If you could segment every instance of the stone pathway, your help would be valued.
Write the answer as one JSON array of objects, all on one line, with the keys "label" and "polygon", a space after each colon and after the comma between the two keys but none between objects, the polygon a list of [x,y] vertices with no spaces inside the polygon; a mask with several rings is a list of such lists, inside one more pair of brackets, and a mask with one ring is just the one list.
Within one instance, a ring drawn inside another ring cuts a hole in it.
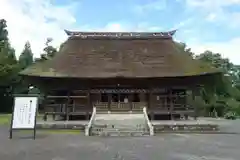
[{"label": "stone pathway", "polygon": [[112,138],[92,137],[86,137],[82,134],[78,135],[68,134],[49,134],[51,135],[37,133],[37,139],[35,140],[30,139],[26,133],[22,134],[15,132],[13,141],[8,139],[8,128],[4,127],[0,127],[0,140],[2,145],[0,145],[0,159],[7,160],[80,160],[91,160],[95,159],[102,160],[160,160],[158,159],[180,160],[239,160],[240,154],[240,136],[228,134],[227,135],[185,134],[163,134],[159,136],[149,137],[116,137]]}]

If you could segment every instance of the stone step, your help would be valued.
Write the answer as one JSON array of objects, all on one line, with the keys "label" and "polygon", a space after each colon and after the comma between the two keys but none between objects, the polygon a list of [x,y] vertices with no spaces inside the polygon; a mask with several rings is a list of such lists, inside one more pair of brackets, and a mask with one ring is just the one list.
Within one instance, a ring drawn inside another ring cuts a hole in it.
[{"label": "stone step", "polygon": [[110,113],[112,114],[97,114],[95,118],[92,126],[91,133],[93,135],[112,136],[138,136],[149,135],[149,132],[145,123],[145,118],[143,114],[142,113],[138,114],[114,114]]},{"label": "stone step", "polygon": [[97,110],[97,112],[96,113],[100,115],[103,114],[140,114],[144,111],[140,110],[128,111],[112,111],[108,112],[110,111]]},{"label": "stone step", "polygon": [[132,122],[126,121],[95,121],[92,123],[96,124],[100,124],[115,125],[130,125],[128,126],[132,125],[130,126],[135,126],[139,124],[144,124],[147,122],[143,121],[130,121]]},{"label": "stone step", "polygon": [[95,120],[131,120],[140,119],[144,119],[144,115],[142,114],[96,114]]},{"label": "stone step", "polygon": [[124,128],[126,127],[118,128],[106,128],[96,127],[92,127],[92,130],[98,130],[105,131],[103,130],[116,131],[127,131],[125,130],[132,131],[139,131],[144,130],[144,131],[149,129],[147,128]]},{"label": "stone step", "polygon": [[150,134],[148,132],[140,131],[103,131],[101,132],[92,132],[92,135],[105,136],[145,136]]},{"label": "stone step", "polygon": [[99,122],[103,121],[110,122],[114,121],[115,123],[115,121],[118,122],[124,122],[122,121],[127,122],[132,122],[145,121],[145,119],[139,119],[135,118],[137,119],[120,119],[122,120],[114,119],[109,119],[111,120],[105,119],[96,119],[93,121],[99,121]]},{"label": "stone step", "polygon": [[146,131],[149,129],[147,128],[96,128],[94,127],[90,129],[93,131]]},{"label": "stone step", "polygon": [[149,129],[145,128],[96,128],[94,127],[90,130],[95,131],[119,131],[117,132],[122,131],[146,131]]},{"label": "stone step", "polygon": [[133,124],[131,125],[140,124],[144,124],[147,122],[144,120],[130,120],[132,121],[124,120],[108,120],[110,121],[104,120],[96,120],[95,119],[94,124],[120,124],[129,125]]},{"label": "stone step", "polygon": [[144,127],[147,125],[145,124],[140,124],[142,123],[134,124],[118,124],[114,123],[112,124],[102,123],[95,123],[91,126],[107,127],[115,128],[118,127]]}]

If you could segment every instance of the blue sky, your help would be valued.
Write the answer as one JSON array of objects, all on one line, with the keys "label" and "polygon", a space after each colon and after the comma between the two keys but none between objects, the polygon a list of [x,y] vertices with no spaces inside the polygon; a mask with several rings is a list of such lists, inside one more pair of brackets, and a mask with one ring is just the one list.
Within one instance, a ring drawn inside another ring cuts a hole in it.
[{"label": "blue sky", "polygon": [[5,6],[0,11],[0,18],[4,18],[8,21],[9,33],[12,44],[20,54],[25,41],[30,40],[35,56],[37,56],[41,53],[45,41],[48,36],[54,38],[54,45],[58,46],[61,42],[65,41],[67,37],[63,31],[64,29],[84,31],[168,31],[172,29],[178,29],[174,40],[185,42],[195,53],[200,53],[206,50],[211,50],[220,53],[225,57],[229,58],[233,63],[240,64],[240,57],[239,53],[240,47],[240,0],[123,0],[119,1],[107,0],[19,0],[0,0],[0,6]]}]

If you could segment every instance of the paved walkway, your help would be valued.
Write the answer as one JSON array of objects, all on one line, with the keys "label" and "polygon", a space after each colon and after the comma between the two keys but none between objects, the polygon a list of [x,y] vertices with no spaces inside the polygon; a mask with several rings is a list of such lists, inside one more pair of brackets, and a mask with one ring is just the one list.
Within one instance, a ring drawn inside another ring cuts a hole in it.
[{"label": "paved walkway", "polygon": [[[27,137],[30,133],[15,133],[13,141],[8,139],[8,128],[4,127],[0,127],[0,141],[2,145],[0,145],[0,159],[7,160],[92,160],[96,159],[101,160],[157,160],[164,159],[168,160],[239,160],[240,154],[240,135],[227,134],[211,135],[201,134],[203,135],[187,134],[161,134],[160,136],[148,137],[138,137],[124,138],[116,137],[112,138],[92,137],[86,137],[80,133],[79,135],[73,134],[51,134],[49,135],[37,132],[37,140],[32,140]],[[236,120],[234,123],[238,123]]]}]

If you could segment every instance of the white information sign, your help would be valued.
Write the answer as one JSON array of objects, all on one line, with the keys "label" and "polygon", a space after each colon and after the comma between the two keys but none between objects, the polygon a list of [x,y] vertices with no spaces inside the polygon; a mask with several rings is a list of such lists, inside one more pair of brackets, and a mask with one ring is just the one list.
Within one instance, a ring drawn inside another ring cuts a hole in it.
[{"label": "white information sign", "polygon": [[12,129],[31,129],[35,127],[35,123],[36,111],[38,102],[38,98],[36,97],[15,97],[14,110],[12,124]]}]

